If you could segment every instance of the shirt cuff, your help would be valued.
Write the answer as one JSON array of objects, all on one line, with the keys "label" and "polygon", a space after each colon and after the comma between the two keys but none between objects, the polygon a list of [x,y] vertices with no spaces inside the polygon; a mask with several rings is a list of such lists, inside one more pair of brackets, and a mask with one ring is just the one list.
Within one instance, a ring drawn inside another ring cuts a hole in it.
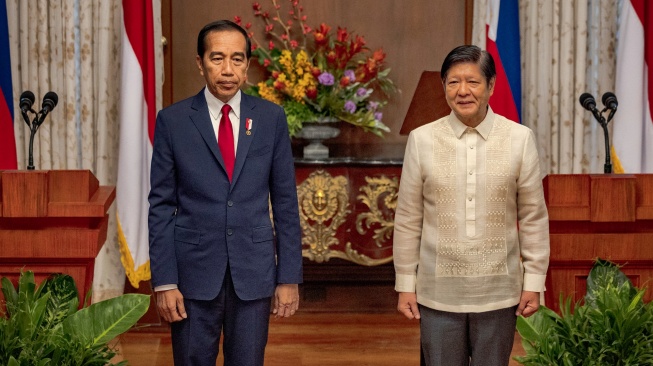
[{"label": "shirt cuff", "polygon": [[523,291],[540,292],[545,292],[545,287],[546,275],[534,274],[528,273],[524,273]]},{"label": "shirt cuff", "polygon": [[175,284],[170,284],[166,285],[157,286],[154,288],[154,292],[157,292],[171,290],[176,289],[179,287]]},{"label": "shirt cuff", "polygon": [[400,292],[405,292],[416,293],[416,275],[396,274],[395,291]]}]

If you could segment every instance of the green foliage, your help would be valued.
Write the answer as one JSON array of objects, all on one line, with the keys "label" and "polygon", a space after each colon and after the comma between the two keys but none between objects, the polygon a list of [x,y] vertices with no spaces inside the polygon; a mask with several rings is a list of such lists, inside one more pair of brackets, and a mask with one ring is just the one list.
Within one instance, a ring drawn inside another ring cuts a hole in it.
[{"label": "green foliage", "polygon": [[598,259],[587,278],[587,291],[583,303],[575,303],[572,312],[571,299],[560,299],[561,316],[543,306],[536,314],[529,318],[518,317],[517,328],[521,336],[526,356],[514,358],[524,365],[604,366],[653,365],[653,305],[641,301],[645,291],[636,289],[616,264]]},{"label": "green foliage", "polygon": [[[7,278],[2,278],[2,291],[5,298],[7,312],[0,317],[0,365],[21,366],[111,365],[110,360],[116,355],[115,351],[108,346],[108,342],[133,326],[147,310],[149,303],[149,296],[145,295],[130,294],[103,301],[78,310],[79,303],[77,290],[74,281],[69,275],[55,274],[42,282],[40,286],[36,287],[33,271],[21,272],[17,290]],[[117,365],[125,365],[125,361]]]}]

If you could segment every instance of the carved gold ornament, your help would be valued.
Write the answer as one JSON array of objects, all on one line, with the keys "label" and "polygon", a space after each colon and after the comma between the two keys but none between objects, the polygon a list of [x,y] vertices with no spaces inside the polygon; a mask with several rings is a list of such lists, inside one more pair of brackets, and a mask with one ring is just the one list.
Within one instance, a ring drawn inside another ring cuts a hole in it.
[{"label": "carved gold ornament", "polygon": [[302,245],[306,248],[302,250],[302,256],[319,263],[326,261],[333,257],[339,257],[338,251],[331,251],[330,247],[339,243],[335,236],[338,227],[346,221],[346,216],[350,213],[349,206],[349,185],[347,179],[343,176],[332,177],[328,172],[320,169],[311,173],[307,179],[298,186],[298,194],[300,221],[302,232]]},{"label": "carved gold ornament", "polygon": [[371,177],[365,177],[366,185],[359,188],[363,193],[356,197],[369,208],[369,212],[361,213],[357,216],[356,224],[356,228],[359,234],[363,235],[376,224],[380,227],[373,230],[374,232],[373,238],[377,247],[381,247],[392,235],[394,228],[394,214],[397,206],[398,192],[398,181],[397,176],[391,179],[383,175],[377,178]]}]

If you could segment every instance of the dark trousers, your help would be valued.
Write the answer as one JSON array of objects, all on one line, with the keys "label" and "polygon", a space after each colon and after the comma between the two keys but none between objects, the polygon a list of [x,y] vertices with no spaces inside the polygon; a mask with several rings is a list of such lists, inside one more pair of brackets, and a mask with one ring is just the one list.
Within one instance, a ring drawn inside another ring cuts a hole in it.
[{"label": "dark trousers", "polygon": [[262,366],[264,362],[264,352],[267,341],[271,298],[266,298],[250,301],[244,301],[239,299],[235,292],[233,282],[228,267],[221,291],[215,299],[207,301],[184,299],[184,304],[188,317],[180,322],[171,323],[171,328],[174,364],[178,366],[215,366],[219,350],[220,334],[224,332],[223,351],[226,366]]},{"label": "dark trousers", "polygon": [[477,313],[454,313],[435,310],[419,305],[421,317],[420,324],[421,346],[421,365],[429,366],[508,366],[514,340],[516,321],[516,306],[499,310]]}]

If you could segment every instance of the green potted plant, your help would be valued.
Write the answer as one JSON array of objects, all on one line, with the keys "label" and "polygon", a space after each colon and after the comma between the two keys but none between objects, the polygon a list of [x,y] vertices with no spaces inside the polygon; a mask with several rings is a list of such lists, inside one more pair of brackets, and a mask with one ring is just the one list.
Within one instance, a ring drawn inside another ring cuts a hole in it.
[{"label": "green potted plant", "polygon": [[598,366],[653,365],[653,305],[642,300],[645,290],[636,289],[615,263],[598,259],[590,272],[587,281],[587,291],[583,303],[579,302],[575,304],[572,311],[571,299],[560,298],[561,316],[543,305],[536,314],[529,318],[518,317],[517,329],[521,337],[526,356],[514,358],[522,364],[529,366],[541,365]]},{"label": "green potted plant", "polygon": [[[14,366],[109,365],[116,353],[107,343],[133,326],[147,310],[150,296],[137,294],[127,294],[90,305],[78,310],[79,306],[78,293],[73,278],[64,274],[53,274],[37,287],[32,271],[21,272],[17,288],[6,278],[2,278],[2,290],[5,300],[6,311],[0,310],[0,365]],[[117,365],[128,364],[125,360]]]}]

